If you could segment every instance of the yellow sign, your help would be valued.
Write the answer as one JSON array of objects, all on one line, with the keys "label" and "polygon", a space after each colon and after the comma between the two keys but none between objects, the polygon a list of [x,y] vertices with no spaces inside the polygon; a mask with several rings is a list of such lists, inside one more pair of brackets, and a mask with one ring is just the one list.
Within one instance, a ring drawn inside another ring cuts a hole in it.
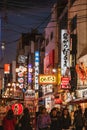
[{"label": "yellow sign", "polygon": [[57,84],[57,80],[56,82],[57,78],[56,80],[56,75],[46,75],[43,74],[39,75],[39,84]]}]

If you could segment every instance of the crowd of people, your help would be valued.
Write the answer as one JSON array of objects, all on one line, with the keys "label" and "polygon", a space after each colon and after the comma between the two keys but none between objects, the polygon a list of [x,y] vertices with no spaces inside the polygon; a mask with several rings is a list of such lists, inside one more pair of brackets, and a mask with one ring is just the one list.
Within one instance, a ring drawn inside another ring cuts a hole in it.
[{"label": "crowd of people", "polygon": [[38,116],[37,117],[37,130],[50,130],[48,129],[53,130],[87,130],[87,107],[84,112],[83,114],[81,107],[82,106],[80,106],[79,105],[77,110],[70,113],[69,114],[69,110],[66,108],[59,110],[57,108],[53,108],[50,113],[47,113],[46,109],[44,106],[41,110]]},{"label": "crowd of people", "polygon": [[[52,108],[51,112],[49,114],[47,111],[45,107],[44,106],[40,108],[38,114],[37,112],[35,117],[36,121],[35,130],[75,130],[73,129],[78,130],[87,130],[87,107],[84,112],[83,114],[81,107],[79,106],[77,110],[73,112],[73,119],[71,115],[71,114],[67,108],[64,108],[60,110],[56,108]],[[3,119],[2,123],[2,127],[0,127],[0,130],[33,130],[32,126],[31,121],[30,113],[28,108],[24,108],[22,115],[21,115],[19,119],[18,117],[14,115],[14,113],[12,109],[8,110],[8,111],[4,118]]]}]

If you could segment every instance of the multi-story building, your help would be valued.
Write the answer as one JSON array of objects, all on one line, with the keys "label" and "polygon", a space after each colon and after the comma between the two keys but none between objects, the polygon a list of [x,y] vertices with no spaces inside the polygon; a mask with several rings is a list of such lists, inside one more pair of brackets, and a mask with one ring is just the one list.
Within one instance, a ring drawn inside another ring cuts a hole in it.
[{"label": "multi-story building", "polygon": [[82,97],[87,97],[87,75],[86,77],[87,73],[87,59],[86,61],[87,57],[87,0],[69,0],[68,7],[68,29],[70,33],[71,37],[72,51],[72,58],[71,56],[72,62],[72,67],[75,66],[75,67],[74,71],[76,68],[77,76],[77,97],[84,98]]},{"label": "multi-story building", "polygon": [[[52,74],[57,74],[57,83],[56,85],[43,85],[43,90],[46,95],[48,94],[49,95],[49,91],[52,95],[56,95],[53,97],[56,98],[54,97],[56,96],[60,98],[59,93],[58,95],[59,92],[61,88],[61,32],[64,28],[65,29],[67,30],[68,24],[68,10],[67,5],[68,1],[65,1],[61,0],[63,1],[58,1],[58,3],[54,4],[54,5],[51,12],[51,18],[45,29],[45,36],[44,34],[45,42],[45,50],[44,67],[44,74]],[[53,105],[52,103],[55,101],[52,102],[52,97],[50,96],[46,97],[48,98],[45,98],[45,102],[46,106],[50,108],[50,110]],[[56,69],[56,73],[54,71],[54,69]],[[58,98],[58,103],[60,102]],[[53,87],[53,91],[51,90]],[[45,93],[45,89],[47,90]],[[50,88],[49,90],[49,86],[50,86]],[[57,96],[56,94],[58,94]]]}]

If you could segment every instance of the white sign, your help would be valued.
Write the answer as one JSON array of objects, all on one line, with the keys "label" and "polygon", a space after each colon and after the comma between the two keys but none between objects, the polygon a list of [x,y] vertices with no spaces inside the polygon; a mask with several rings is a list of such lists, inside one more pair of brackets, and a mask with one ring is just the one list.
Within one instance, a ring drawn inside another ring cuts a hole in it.
[{"label": "white sign", "polygon": [[62,30],[61,33],[61,72],[62,76],[64,76],[68,75],[69,76],[70,75],[69,71],[70,65],[70,44],[69,35],[67,31],[68,30]]},{"label": "white sign", "polygon": [[80,98],[86,97],[87,99],[87,89],[84,89],[80,90],[76,90],[76,95],[79,99]]}]

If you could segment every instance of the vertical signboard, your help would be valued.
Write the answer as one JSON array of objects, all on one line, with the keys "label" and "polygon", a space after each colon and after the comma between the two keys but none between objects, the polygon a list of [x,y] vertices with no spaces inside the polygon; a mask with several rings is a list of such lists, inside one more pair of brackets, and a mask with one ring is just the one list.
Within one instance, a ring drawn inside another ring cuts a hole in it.
[{"label": "vertical signboard", "polygon": [[68,30],[61,30],[61,72],[62,76],[69,76],[70,74],[69,67],[70,69],[70,44],[69,35],[67,31]]},{"label": "vertical signboard", "polygon": [[19,88],[22,89],[24,88],[24,73],[25,71],[24,66],[20,65],[18,69],[17,78],[17,80],[19,84]]},{"label": "vertical signboard", "polygon": [[32,64],[28,64],[28,84],[32,83]]},{"label": "vertical signboard", "polygon": [[39,59],[40,54],[39,56],[39,51],[36,51],[35,54],[35,90],[38,90],[39,88],[39,83],[38,79],[39,73],[39,63],[40,57]]},{"label": "vertical signboard", "polygon": [[4,72],[5,74],[9,74],[10,72],[10,64],[4,64]]},{"label": "vertical signboard", "polygon": [[12,72],[13,78],[13,82],[16,82],[16,61],[12,61]]},{"label": "vertical signboard", "polygon": [[66,29],[62,30],[61,31],[61,88],[66,89],[70,89],[71,87],[69,82],[70,80],[70,44],[69,35]]}]

